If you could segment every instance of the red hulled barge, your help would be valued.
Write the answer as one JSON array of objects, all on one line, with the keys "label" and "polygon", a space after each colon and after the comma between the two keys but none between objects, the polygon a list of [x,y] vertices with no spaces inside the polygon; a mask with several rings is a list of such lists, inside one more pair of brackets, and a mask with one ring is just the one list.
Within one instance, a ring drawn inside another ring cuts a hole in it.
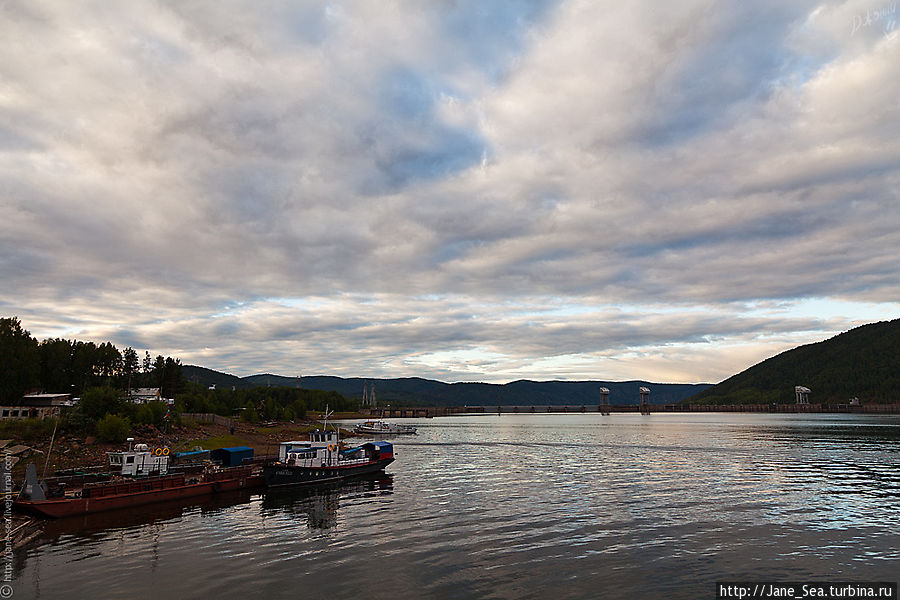
[{"label": "red hulled barge", "polygon": [[133,507],[167,501],[209,496],[222,492],[261,487],[266,483],[259,465],[247,465],[224,468],[212,464],[194,465],[176,472],[169,472],[168,453],[158,450],[151,453],[145,444],[139,444],[125,452],[109,453],[111,467],[122,469],[117,473],[102,477],[105,481],[50,480],[39,482],[33,465],[28,466],[22,498],[12,503],[17,510],[52,518],[59,518]]}]

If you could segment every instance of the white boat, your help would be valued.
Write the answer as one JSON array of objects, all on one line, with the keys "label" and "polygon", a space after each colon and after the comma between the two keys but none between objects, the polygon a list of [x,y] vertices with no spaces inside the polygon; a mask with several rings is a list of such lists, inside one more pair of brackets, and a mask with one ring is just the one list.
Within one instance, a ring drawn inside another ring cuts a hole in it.
[{"label": "white boat", "polygon": [[338,428],[334,427],[329,432],[327,420],[332,413],[326,408],[324,429],[311,432],[309,441],[289,441],[279,444],[279,460],[262,466],[266,485],[270,487],[325,483],[381,471],[394,460],[392,443],[384,441],[373,441],[354,448],[345,448],[340,439]]},{"label": "white boat", "polygon": [[412,426],[387,422],[379,420],[369,420],[357,425],[354,430],[356,433],[369,434],[416,434],[416,428]]}]

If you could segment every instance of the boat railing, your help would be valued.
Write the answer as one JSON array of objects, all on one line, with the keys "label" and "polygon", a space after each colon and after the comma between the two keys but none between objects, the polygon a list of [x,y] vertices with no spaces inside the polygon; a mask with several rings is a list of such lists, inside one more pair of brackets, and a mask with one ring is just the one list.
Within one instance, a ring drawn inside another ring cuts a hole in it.
[{"label": "boat railing", "polygon": [[118,481],[110,483],[88,484],[82,490],[82,496],[88,498],[94,498],[159,490],[177,487],[184,485],[184,474],[179,474],[160,477],[154,477],[125,481]]},{"label": "boat railing", "polygon": [[351,459],[341,460],[338,464],[364,464],[370,462],[370,458],[359,458],[357,459]]},{"label": "boat railing", "polygon": [[255,456],[251,459],[243,459],[243,466],[253,465],[261,466],[273,462],[277,461],[279,457],[278,454],[264,454]]},{"label": "boat railing", "polygon": [[50,489],[60,488],[62,486],[69,489],[83,488],[85,486],[91,484],[107,482],[111,479],[111,475],[107,472],[96,472],[94,473],[86,473],[59,475],[47,478],[44,481],[45,485]]},{"label": "boat railing", "polygon": [[217,471],[208,472],[205,477],[206,481],[218,481],[234,479],[251,476],[253,470],[251,466],[243,466],[224,469]]},{"label": "boat railing", "polygon": [[371,461],[369,458],[349,459],[334,460],[334,459],[325,460],[323,465],[323,460],[320,458],[314,458],[312,459],[289,459],[287,463],[289,465],[308,468],[331,467],[347,465],[365,464]]}]

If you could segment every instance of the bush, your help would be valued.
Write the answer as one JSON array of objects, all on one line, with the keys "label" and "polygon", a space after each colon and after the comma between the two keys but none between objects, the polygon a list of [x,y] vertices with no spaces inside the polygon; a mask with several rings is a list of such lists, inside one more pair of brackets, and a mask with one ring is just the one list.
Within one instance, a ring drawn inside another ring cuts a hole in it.
[{"label": "bush", "polygon": [[258,422],[259,418],[255,408],[249,405],[244,408],[241,417],[245,422],[254,423]]},{"label": "bush", "polygon": [[131,424],[129,419],[120,417],[112,414],[107,414],[97,422],[97,433],[100,440],[104,442],[113,443],[121,443],[127,438],[131,428]]},{"label": "bush", "polygon": [[89,420],[100,420],[103,415],[120,413],[130,408],[127,404],[121,391],[111,388],[104,388],[92,388],[86,391],[82,396],[80,406],[83,413]]},{"label": "bush", "polygon": [[0,421],[0,436],[25,441],[41,441],[49,443],[52,434],[56,425],[56,419],[52,418],[39,419],[33,418],[18,420],[10,420]]},{"label": "bush", "polygon": [[85,415],[80,405],[76,405],[63,412],[60,423],[60,429],[69,433],[82,434],[93,433],[95,423]]},{"label": "bush", "polygon": [[136,410],[135,415],[135,421],[138,423],[159,426],[163,425],[163,419],[168,409],[165,403],[157,401],[153,401],[139,406]]}]

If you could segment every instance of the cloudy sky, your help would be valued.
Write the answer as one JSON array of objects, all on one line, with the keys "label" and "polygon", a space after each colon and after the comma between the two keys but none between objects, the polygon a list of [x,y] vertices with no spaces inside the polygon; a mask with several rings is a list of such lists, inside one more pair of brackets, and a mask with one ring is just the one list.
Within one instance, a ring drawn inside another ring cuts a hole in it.
[{"label": "cloudy sky", "polygon": [[0,1],[0,316],[18,316],[34,336],[106,341],[241,375],[263,372],[503,382],[523,378],[717,382],[774,354],[866,323],[900,317],[900,34],[896,2],[881,0],[809,1],[540,1],[78,2]]}]

